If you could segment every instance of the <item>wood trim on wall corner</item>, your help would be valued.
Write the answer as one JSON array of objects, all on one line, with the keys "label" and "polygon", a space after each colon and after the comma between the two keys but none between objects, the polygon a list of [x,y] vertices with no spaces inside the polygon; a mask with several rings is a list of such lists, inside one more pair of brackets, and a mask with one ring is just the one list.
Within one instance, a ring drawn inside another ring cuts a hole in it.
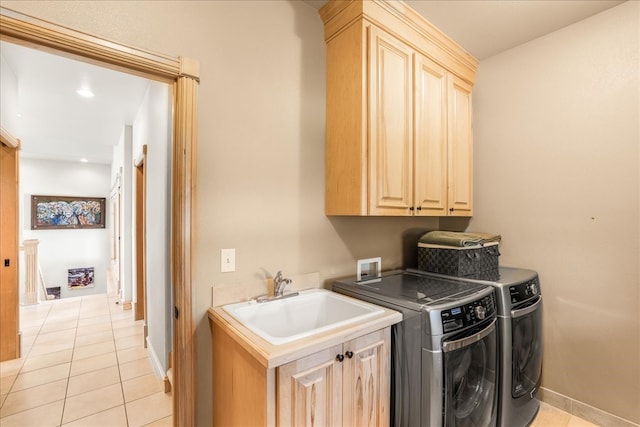
[{"label": "wood trim on wall corner", "polygon": [[0,6],[0,39],[29,47],[33,47],[59,55],[98,65],[136,75],[146,78],[163,81],[169,83],[175,80],[181,74],[180,59],[123,44],[94,35],[75,30],[52,23],[5,8]]},{"label": "wood trim on wall corner", "polygon": [[4,128],[0,126],[0,142],[3,144],[8,146],[12,148],[20,148],[20,140],[13,135]]}]

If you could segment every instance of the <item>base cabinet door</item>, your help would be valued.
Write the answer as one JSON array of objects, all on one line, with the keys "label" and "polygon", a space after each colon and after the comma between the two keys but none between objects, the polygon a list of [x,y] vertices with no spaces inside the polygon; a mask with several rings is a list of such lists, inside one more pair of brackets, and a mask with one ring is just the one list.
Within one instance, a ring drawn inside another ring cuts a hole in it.
[{"label": "base cabinet door", "polygon": [[277,424],[282,427],[291,426],[374,427],[388,427],[390,420],[389,408],[390,342],[390,328],[385,328],[292,362],[277,368]]},{"label": "base cabinet door", "polygon": [[389,390],[390,385],[389,380],[390,372],[389,355],[390,340],[389,329],[385,329],[364,336],[345,344],[345,360],[343,372],[343,426],[371,427],[376,426],[389,426],[390,420],[389,406],[390,394]]},{"label": "base cabinet door", "polygon": [[342,426],[342,373],[343,365],[335,357],[343,352],[341,344],[303,358],[289,363],[278,368],[277,391],[277,417],[278,425],[283,427],[290,426],[310,427],[317,426]]}]

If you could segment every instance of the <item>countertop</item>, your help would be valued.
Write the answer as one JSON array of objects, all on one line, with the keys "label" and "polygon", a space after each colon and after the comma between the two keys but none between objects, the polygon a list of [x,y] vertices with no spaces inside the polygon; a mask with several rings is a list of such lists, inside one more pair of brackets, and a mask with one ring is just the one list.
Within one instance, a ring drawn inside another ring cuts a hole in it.
[{"label": "countertop", "polygon": [[402,316],[399,312],[382,307],[383,312],[376,316],[353,324],[280,345],[274,345],[268,342],[244,326],[220,306],[209,308],[208,313],[210,321],[227,331],[231,337],[267,369],[274,368],[330,347],[387,327],[402,321]]}]

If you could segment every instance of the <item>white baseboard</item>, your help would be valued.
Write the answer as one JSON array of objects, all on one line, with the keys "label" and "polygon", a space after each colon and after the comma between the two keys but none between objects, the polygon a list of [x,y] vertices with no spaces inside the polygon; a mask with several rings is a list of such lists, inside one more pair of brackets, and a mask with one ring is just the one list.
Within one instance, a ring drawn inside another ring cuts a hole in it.
[{"label": "white baseboard", "polygon": [[160,378],[164,380],[167,380],[167,375],[155,351],[151,342],[147,336],[146,341],[147,345],[147,349],[151,362],[151,364],[155,374]]}]

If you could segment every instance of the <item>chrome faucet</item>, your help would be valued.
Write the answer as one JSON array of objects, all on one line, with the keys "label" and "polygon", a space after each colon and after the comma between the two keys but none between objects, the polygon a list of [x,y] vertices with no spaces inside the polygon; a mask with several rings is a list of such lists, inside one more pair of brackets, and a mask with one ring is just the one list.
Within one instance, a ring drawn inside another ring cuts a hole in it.
[{"label": "chrome faucet", "polygon": [[288,278],[284,278],[282,274],[282,271],[278,271],[275,276],[273,280],[274,284],[274,296],[278,297],[283,296],[285,287],[293,282],[292,281],[292,280]]},{"label": "chrome faucet", "polygon": [[284,292],[286,286],[292,283],[292,280],[288,278],[284,278],[281,271],[278,271],[273,279],[274,291],[274,295],[270,296],[266,294],[255,298],[256,303],[262,303],[279,300],[292,297],[299,295],[299,292],[291,292],[285,295]]}]

